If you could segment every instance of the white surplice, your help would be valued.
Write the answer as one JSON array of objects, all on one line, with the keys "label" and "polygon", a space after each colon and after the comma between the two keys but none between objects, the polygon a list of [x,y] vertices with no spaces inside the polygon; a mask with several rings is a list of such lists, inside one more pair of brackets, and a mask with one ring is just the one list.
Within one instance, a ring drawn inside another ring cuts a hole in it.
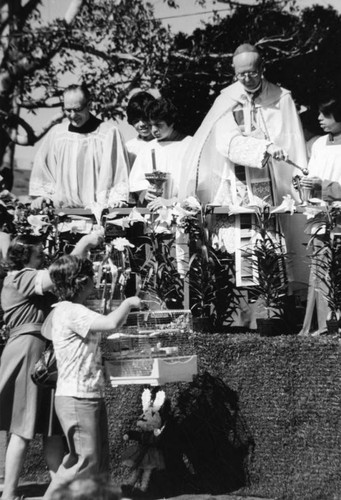
[{"label": "white surplice", "polygon": [[322,181],[322,199],[328,201],[341,200],[341,170],[340,166],[341,160],[341,143],[334,143],[329,141],[329,135],[325,135],[315,140],[312,147],[311,156],[308,167],[310,177],[319,177]]},{"label": "white surplice", "polygon": [[70,124],[66,121],[55,126],[45,137],[36,155],[30,179],[29,192],[30,196],[42,196],[51,198],[56,206],[75,207],[83,207],[90,206],[95,202],[111,205],[119,200],[128,200],[128,155],[121,134],[115,125],[109,121],[101,122],[94,131],[86,133],[69,132],[68,128]]},{"label": "white surplice", "polygon": [[[233,189],[236,164],[246,167],[247,189],[252,194],[252,177],[261,175],[266,159],[266,147],[271,142],[286,150],[290,159],[304,169],[307,163],[305,142],[301,125],[294,102],[289,91],[262,79],[262,90],[251,104],[251,95],[247,93],[241,83],[237,82],[224,89],[215,101],[196,133],[184,159],[184,169],[186,173],[183,179],[179,195],[180,199],[196,194],[202,203],[228,204],[229,200],[234,200],[236,195]],[[292,176],[301,172],[284,162],[272,160],[268,164],[275,204],[280,204],[284,195],[291,194],[293,198],[299,199],[292,186]],[[238,115],[242,116],[242,123],[238,123]],[[256,114],[252,118],[251,113]]]},{"label": "white surplice", "polygon": [[146,179],[144,174],[153,172],[152,150],[155,150],[155,165],[157,170],[168,173],[167,181],[165,183],[163,191],[163,197],[167,199],[178,196],[179,188],[184,173],[182,169],[182,163],[183,157],[191,141],[192,137],[188,136],[179,141],[158,141],[154,139],[146,144],[137,156],[131,171],[129,179],[130,192],[139,192],[147,189],[151,186]]},{"label": "white surplice", "polygon": [[[289,91],[269,82],[263,77],[261,91],[253,96],[247,92],[242,84],[238,81],[223,90],[217,98],[194,136],[184,159],[183,167],[184,175],[181,181],[179,199],[182,200],[191,195],[196,195],[203,204],[212,203],[216,205],[251,205],[259,198],[267,197],[270,204],[281,205],[284,196],[289,194],[299,203],[299,197],[292,184],[292,176],[303,173],[287,163],[270,158],[266,151],[267,146],[272,143],[284,149],[291,160],[302,168],[307,167],[306,147],[301,123],[293,100]],[[304,234],[305,217],[298,215],[280,215],[281,228],[285,236],[288,253],[293,256],[292,261],[288,268],[289,279],[295,289],[305,288],[308,281],[309,272],[308,264],[304,263],[305,249],[303,245],[307,239]]]}]

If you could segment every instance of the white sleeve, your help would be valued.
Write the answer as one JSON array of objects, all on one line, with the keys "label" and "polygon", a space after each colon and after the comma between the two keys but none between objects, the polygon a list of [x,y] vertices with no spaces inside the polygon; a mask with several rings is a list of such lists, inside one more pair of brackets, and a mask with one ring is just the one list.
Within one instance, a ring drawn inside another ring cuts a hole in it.
[{"label": "white sleeve", "polygon": [[242,165],[246,167],[261,168],[264,166],[264,161],[267,157],[266,148],[271,142],[265,139],[258,138],[243,135],[238,125],[235,120],[232,112],[229,112],[219,119],[215,128],[215,135],[216,145],[218,152],[235,164]]}]

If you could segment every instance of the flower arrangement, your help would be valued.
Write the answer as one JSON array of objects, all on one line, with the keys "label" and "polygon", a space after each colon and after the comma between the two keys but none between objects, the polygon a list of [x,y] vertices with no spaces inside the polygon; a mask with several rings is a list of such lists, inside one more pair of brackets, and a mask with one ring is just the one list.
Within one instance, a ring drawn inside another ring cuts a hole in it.
[{"label": "flower arrangement", "polygon": [[144,298],[155,302],[159,307],[163,305],[172,309],[182,307],[183,299],[183,282],[178,269],[176,255],[174,251],[176,236],[175,228],[178,214],[169,208],[162,208],[156,213],[143,215],[134,207],[129,215],[120,219],[111,218],[110,223],[120,226],[128,231],[137,224],[143,225],[141,231],[135,230],[131,237],[136,248],[130,255],[132,268],[137,275],[137,287]]},{"label": "flower arrangement", "polygon": [[200,204],[194,198],[188,198],[183,204],[182,209],[186,212],[180,223],[184,231],[189,237],[189,252],[190,256],[187,277],[190,293],[190,306],[194,317],[206,319],[205,330],[220,330],[226,325],[231,325],[233,321],[233,316],[239,306],[241,295],[236,286],[234,260],[233,256],[227,252],[225,248],[217,247],[214,236],[209,230],[206,218],[206,214]]},{"label": "flower arrangement", "polygon": [[[239,295],[235,286],[233,257],[215,244],[206,224],[203,209],[196,198],[190,197],[172,207],[162,208],[156,212],[143,214],[136,208],[132,208],[129,215],[121,217],[120,210],[109,212],[100,203],[90,208],[98,223],[105,229],[105,241],[102,247],[92,254],[96,278],[96,291],[92,299],[96,302],[96,307],[102,311],[111,307],[116,300],[120,300],[130,294],[139,293],[158,308],[180,309],[184,307],[185,297],[189,295],[189,305],[194,316],[208,318],[210,324],[217,328],[232,321],[233,312],[238,307]],[[81,217],[70,220],[70,216],[55,210],[53,205],[44,205],[41,210],[32,210],[29,203],[24,203],[7,194],[7,198],[0,193],[0,221],[2,229],[13,234],[39,234],[43,239],[47,257],[51,260],[59,256],[61,252],[69,252],[82,236],[94,227],[94,222],[88,221]]]},{"label": "flower arrangement", "polygon": [[[286,264],[287,254],[285,248],[284,238],[281,233],[276,227],[276,222],[272,214],[279,209],[271,210],[270,207],[264,199],[260,204],[253,207],[255,215],[254,235],[251,241],[251,245],[243,250],[244,258],[248,264],[253,278],[253,284],[245,288],[249,293],[253,301],[257,301],[266,311],[266,319],[284,319],[284,309],[288,286],[288,282],[286,270]],[[262,321],[257,320],[257,324],[261,325]],[[274,329],[274,324],[270,327]],[[280,332],[271,332],[274,334]]]}]

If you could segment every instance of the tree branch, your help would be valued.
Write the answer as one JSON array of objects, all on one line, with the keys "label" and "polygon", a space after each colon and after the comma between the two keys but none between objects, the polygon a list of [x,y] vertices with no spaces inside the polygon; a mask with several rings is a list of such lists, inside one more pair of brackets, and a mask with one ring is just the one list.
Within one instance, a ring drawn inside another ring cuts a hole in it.
[{"label": "tree branch", "polygon": [[[13,143],[25,146],[33,145],[49,131],[54,125],[58,123],[62,120],[64,115],[62,111],[56,114],[46,122],[46,124],[37,131],[34,131],[32,127],[21,117],[13,114],[9,114],[0,112],[0,117],[4,125],[7,129],[8,136]],[[17,129],[19,126],[23,128],[25,132],[25,134],[18,132]]]},{"label": "tree branch", "polygon": [[89,46],[85,46],[80,43],[74,42],[66,41],[61,45],[67,48],[84,53],[88,53],[95,56],[100,58],[105,61],[110,61],[113,56],[119,59],[130,61],[134,61],[140,64],[142,64],[140,59],[130,54],[120,53],[122,52],[116,52],[108,54],[93,47]]},{"label": "tree branch", "polygon": [[56,108],[61,106],[61,102],[50,104],[43,100],[22,101],[18,99],[18,105],[22,108],[29,110],[41,109],[42,108],[51,109]]}]

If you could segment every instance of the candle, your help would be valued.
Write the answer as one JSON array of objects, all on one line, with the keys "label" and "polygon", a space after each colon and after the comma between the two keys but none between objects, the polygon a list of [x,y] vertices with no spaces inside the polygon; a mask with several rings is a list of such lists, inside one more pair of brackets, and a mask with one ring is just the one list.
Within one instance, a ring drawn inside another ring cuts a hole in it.
[{"label": "candle", "polygon": [[153,149],[151,150],[152,158],[152,166],[154,173],[156,170],[156,164],[155,153],[155,149]]}]

